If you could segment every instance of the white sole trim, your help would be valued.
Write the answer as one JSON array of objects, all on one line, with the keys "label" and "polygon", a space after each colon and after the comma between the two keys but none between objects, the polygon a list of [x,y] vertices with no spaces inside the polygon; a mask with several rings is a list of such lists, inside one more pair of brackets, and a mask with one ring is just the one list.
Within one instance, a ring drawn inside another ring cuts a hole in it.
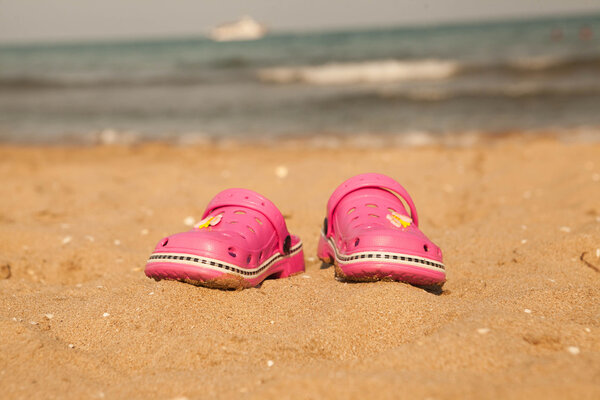
[{"label": "white sole trim", "polygon": [[147,265],[166,262],[189,265],[240,276],[244,278],[255,278],[267,271],[270,266],[279,261],[297,254],[302,248],[302,241],[291,248],[289,254],[285,255],[278,253],[269,258],[256,268],[252,269],[248,269],[242,268],[236,265],[219,260],[185,253],[157,252],[152,254],[147,261]]},{"label": "white sole trim", "polygon": [[[408,254],[389,252],[381,252],[377,251],[367,252],[360,252],[347,255],[340,254],[332,238],[326,239],[334,251],[336,260],[339,265],[349,265],[358,263],[362,263],[366,261],[381,261],[385,263],[409,265],[436,271],[445,272],[445,267],[442,263],[426,258]],[[325,236],[321,233],[324,238]]]}]

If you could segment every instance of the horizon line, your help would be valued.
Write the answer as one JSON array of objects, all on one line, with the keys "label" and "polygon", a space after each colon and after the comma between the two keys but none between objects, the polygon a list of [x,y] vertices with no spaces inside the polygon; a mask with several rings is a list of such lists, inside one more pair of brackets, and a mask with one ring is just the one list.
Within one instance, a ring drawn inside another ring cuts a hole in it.
[{"label": "horizon line", "polygon": [[[429,21],[410,23],[400,23],[396,24],[340,26],[328,28],[324,27],[281,29],[271,29],[268,35],[272,37],[290,35],[332,34],[339,33],[376,31],[390,29],[424,29],[462,27],[503,24],[504,23],[519,23],[547,21],[559,21],[563,19],[593,18],[600,18],[600,8],[596,11],[588,12],[553,13],[543,15],[487,17],[477,19],[469,18],[434,22]],[[161,42],[204,39],[212,42],[206,29],[198,32],[183,33],[160,35],[139,35],[103,38],[99,37],[80,38],[28,39],[0,40],[0,48],[8,48],[31,47],[92,45],[109,44],[122,44],[146,42]]]}]

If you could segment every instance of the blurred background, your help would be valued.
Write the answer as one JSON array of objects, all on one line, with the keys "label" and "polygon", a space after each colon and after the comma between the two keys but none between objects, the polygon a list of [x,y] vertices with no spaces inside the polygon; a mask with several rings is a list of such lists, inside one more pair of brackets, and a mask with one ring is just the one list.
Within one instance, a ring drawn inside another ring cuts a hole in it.
[{"label": "blurred background", "polygon": [[251,0],[244,1],[140,0],[0,0],[0,141],[24,143],[86,143],[118,137],[176,141],[209,138],[241,139],[370,134],[398,136],[419,133],[434,135],[465,132],[494,133],[600,127],[600,2],[587,0],[509,0],[498,2],[470,0],[444,1],[333,0],[326,2]]}]

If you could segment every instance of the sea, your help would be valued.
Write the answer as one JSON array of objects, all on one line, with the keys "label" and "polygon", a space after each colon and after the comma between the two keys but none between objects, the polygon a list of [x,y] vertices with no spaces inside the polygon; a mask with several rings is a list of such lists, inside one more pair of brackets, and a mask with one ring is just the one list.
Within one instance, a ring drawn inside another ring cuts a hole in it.
[{"label": "sea", "polygon": [[369,135],[399,137],[421,133],[432,136],[474,132],[484,135],[552,130],[593,129],[600,127],[600,14],[592,15],[410,27],[377,27],[370,29],[317,32],[273,32],[256,41],[216,42],[204,37],[103,42],[15,44],[0,44],[0,141],[7,143],[92,143],[100,138],[147,140],[186,141],[223,138],[245,140],[313,137],[332,135],[341,138]]}]

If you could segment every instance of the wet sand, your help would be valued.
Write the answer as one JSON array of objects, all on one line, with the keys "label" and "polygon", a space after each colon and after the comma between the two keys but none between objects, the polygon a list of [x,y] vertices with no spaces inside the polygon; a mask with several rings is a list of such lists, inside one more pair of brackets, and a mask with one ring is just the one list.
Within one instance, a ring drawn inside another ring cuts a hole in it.
[{"label": "wet sand", "polygon": [[[3,398],[375,398],[503,398],[592,399],[600,396],[600,144],[564,143],[552,138],[527,139],[512,136],[466,148],[441,146],[319,149],[302,145],[263,148],[231,145],[172,146],[164,144],[121,146],[34,148],[0,146],[0,175],[3,189],[0,204],[0,384]],[[199,219],[206,203],[220,190],[230,187],[247,187],[263,193],[280,207],[291,231],[304,239],[307,273],[287,279],[265,281],[260,288],[225,292],[168,281],[156,282],[145,277],[142,269],[156,242],[165,235],[189,229],[183,220]],[[338,183],[360,172],[381,172],[394,177],[410,191],[419,211],[422,230],[443,249],[448,278],[442,292],[434,293],[402,283],[384,282],[355,284],[335,281],[333,269],[322,266],[315,253],[327,199]]]}]

